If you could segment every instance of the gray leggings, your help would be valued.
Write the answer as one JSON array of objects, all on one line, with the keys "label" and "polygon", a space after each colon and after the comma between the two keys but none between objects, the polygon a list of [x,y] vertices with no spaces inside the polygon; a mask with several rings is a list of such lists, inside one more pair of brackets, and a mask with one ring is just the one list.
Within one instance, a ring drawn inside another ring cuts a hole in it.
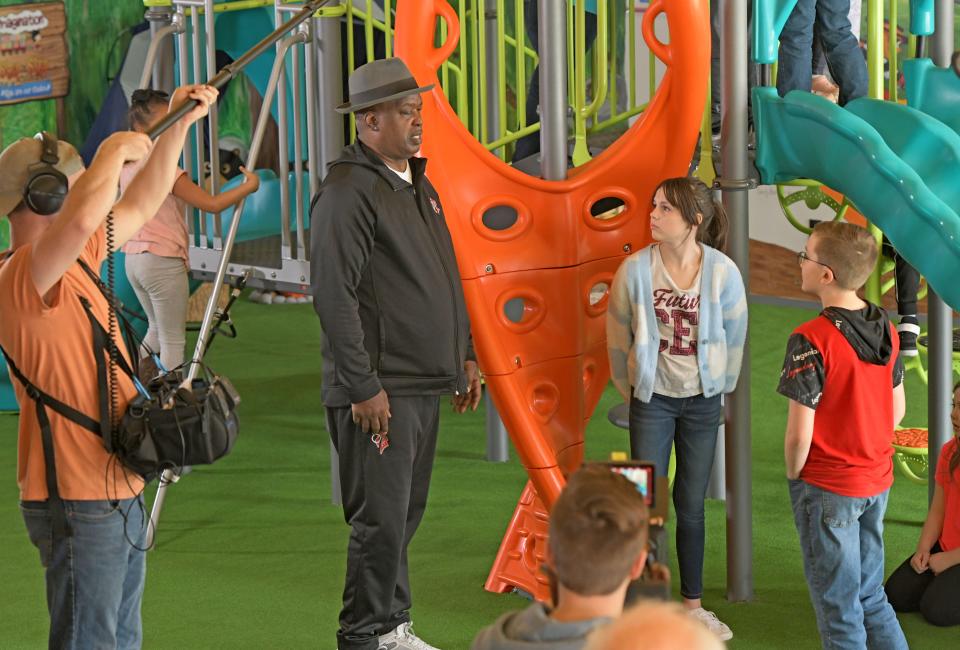
[{"label": "gray leggings", "polygon": [[143,345],[160,354],[161,364],[169,370],[182,364],[184,359],[186,313],[189,291],[187,268],[181,258],[156,256],[152,252],[126,255],[125,267],[127,276],[147,316],[149,324]]}]

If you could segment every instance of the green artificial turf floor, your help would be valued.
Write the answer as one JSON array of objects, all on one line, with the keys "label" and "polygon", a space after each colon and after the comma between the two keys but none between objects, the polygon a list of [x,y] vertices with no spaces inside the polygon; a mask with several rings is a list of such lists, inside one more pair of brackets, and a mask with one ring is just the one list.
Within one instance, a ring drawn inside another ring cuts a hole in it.
[{"label": "green artificial turf floor", "polygon": [[[319,325],[309,305],[266,306],[243,301],[233,310],[240,334],[238,340],[217,339],[207,360],[216,370],[230,377],[242,394],[242,434],[232,454],[214,466],[197,469],[170,490],[160,527],[158,549],[150,553],[143,609],[145,648],[334,648],[348,533],[339,509],[331,505],[328,445],[319,393]],[[409,552],[417,634],[445,650],[466,649],[477,630],[505,611],[527,605],[519,596],[489,594],[481,588],[526,478],[515,457],[507,464],[486,463],[483,411],[456,417],[445,408],[428,510]],[[808,599],[783,471],[782,442],[786,404],[774,391],[788,332],[815,312],[757,304],[751,310],[753,437],[753,519],[755,600],[744,604],[725,601],[725,507],[721,501],[709,501],[704,601],[735,631],[731,648],[818,648],[813,612]],[[0,558],[0,650],[45,647],[47,621],[41,568],[17,510],[15,416],[2,415],[0,423]],[[885,533],[888,572],[912,552],[926,511],[926,487],[909,483],[898,475],[889,503]],[[587,432],[587,458],[601,459],[628,446],[626,433],[609,425],[604,414],[615,402],[614,390],[608,389]],[[957,630],[928,627],[917,614],[900,617],[911,648],[956,648]],[[926,388],[909,375],[907,425],[926,424]]]}]

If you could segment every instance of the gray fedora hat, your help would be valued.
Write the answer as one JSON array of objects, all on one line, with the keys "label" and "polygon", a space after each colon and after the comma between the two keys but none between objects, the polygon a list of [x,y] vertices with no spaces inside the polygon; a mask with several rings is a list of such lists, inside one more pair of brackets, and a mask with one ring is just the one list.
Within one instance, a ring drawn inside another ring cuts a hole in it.
[{"label": "gray fedora hat", "polygon": [[403,61],[399,57],[370,61],[356,69],[349,77],[349,100],[334,109],[339,113],[345,114],[373,106],[380,103],[397,99],[408,95],[426,92],[433,88],[434,84],[420,87]]}]

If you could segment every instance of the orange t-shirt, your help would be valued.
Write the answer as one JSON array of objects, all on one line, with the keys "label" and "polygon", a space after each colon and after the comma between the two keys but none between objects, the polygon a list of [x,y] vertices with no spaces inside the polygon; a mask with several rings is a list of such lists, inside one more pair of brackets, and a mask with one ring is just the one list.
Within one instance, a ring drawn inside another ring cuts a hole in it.
[{"label": "orange t-shirt", "polygon": [[[20,247],[0,262],[0,344],[28,380],[54,398],[99,421],[99,391],[90,322],[78,296],[87,297],[98,321],[106,328],[108,324],[108,304],[99,289],[78,264],[71,266],[53,290],[50,304],[45,304],[33,281],[30,265],[32,243]],[[51,424],[58,489],[62,500],[113,500],[131,498],[143,489],[143,480],[123,467],[115,456],[108,454],[99,436],[46,408]],[[10,375],[21,408],[18,443],[18,483],[22,500],[41,501],[48,499],[42,441],[35,405],[18,380]],[[106,254],[105,232],[101,228],[87,243],[80,257],[93,269],[98,270]],[[121,369],[117,374],[119,407],[122,412],[137,390]],[[125,356],[126,349],[118,334],[118,347]]]}]

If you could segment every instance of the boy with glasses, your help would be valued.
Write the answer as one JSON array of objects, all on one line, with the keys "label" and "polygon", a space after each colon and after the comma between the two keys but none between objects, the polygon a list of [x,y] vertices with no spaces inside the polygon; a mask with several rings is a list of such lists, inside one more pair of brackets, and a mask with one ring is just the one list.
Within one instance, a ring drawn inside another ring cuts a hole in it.
[{"label": "boy with glasses", "polygon": [[878,253],[875,239],[866,229],[844,222],[818,223],[799,256],[803,291],[818,297],[824,309],[819,316],[796,328],[789,340],[777,391],[790,399],[785,439],[786,474],[803,556],[804,569],[823,647],[907,648],[903,633],[883,590],[884,563],[883,518],[892,481],[892,431],[904,415],[903,365],[898,356],[899,343],[894,329],[883,310],[856,295],[875,266]]}]

